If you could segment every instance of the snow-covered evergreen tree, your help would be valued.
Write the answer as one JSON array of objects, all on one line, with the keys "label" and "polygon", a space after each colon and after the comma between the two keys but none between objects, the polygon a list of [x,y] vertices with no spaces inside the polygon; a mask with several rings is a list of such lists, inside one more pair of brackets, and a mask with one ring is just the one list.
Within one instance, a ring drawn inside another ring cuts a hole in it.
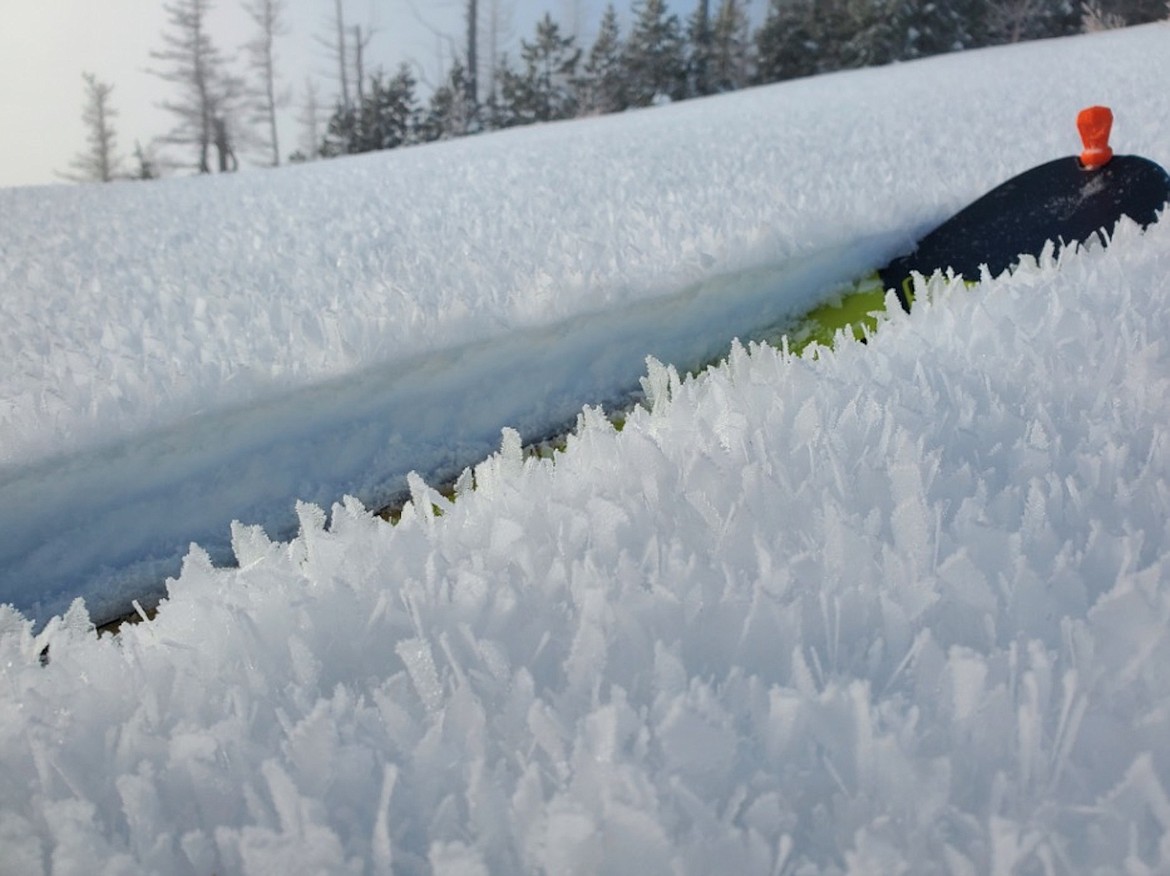
[{"label": "snow-covered evergreen tree", "polygon": [[722,0],[712,28],[712,40],[710,64],[710,79],[713,90],[717,92],[731,91],[744,87],[750,79],[750,49],[751,45],[749,24],[742,0]]},{"label": "snow-covered evergreen tree", "polygon": [[1079,17],[1081,31],[1090,32],[1148,23],[1170,17],[1170,3],[1163,0],[1082,0],[1075,12]]},{"label": "snow-covered evergreen tree", "polygon": [[501,126],[506,127],[569,118],[576,114],[575,73],[582,52],[574,46],[573,36],[562,36],[558,26],[547,12],[537,24],[534,42],[521,41],[521,56],[525,70],[518,72],[503,68],[500,75],[501,91],[500,98]]},{"label": "snow-covered evergreen tree", "polygon": [[339,104],[329,124],[322,155],[329,156],[360,153],[395,148],[415,141],[418,125],[418,109],[415,93],[416,82],[407,65],[403,64],[394,76],[387,80],[381,71],[372,76],[360,106],[348,109]]},{"label": "snow-covered evergreen tree", "polygon": [[910,59],[929,56],[986,44],[985,0],[957,0],[944,4],[926,0],[903,0],[898,11],[899,29],[904,41],[899,59]]},{"label": "snow-covered evergreen tree", "polygon": [[631,106],[648,106],[664,98],[679,100],[686,95],[686,68],[682,30],[678,16],[668,11],[665,0],[636,0],[634,7],[635,20],[624,53]]},{"label": "snow-covered evergreen tree", "polygon": [[415,93],[416,82],[408,65],[402,64],[394,76],[385,82],[380,72],[371,79],[371,92],[362,106],[362,128],[364,151],[395,148],[413,142],[418,110]]},{"label": "snow-covered evergreen tree", "polygon": [[824,36],[823,41],[833,47],[827,58],[833,69],[850,69],[884,64],[900,59],[904,40],[905,27],[900,19],[905,4],[904,0],[844,0],[840,3],[836,23],[837,31]]},{"label": "snow-covered evergreen tree", "polygon": [[688,75],[687,96],[701,96],[714,92],[711,79],[711,71],[713,48],[713,33],[709,0],[698,0],[697,5],[687,24],[687,71]]},{"label": "snow-covered evergreen tree", "polygon": [[616,10],[611,2],[606,8],[600,23],[598,34],[583,67],[583,75],[578,78],[577,83],[579,114],[602,114],[622,111],[629,106],[629,96],[625,70],[624,51]]},{"label": "snow-covered evergreen tree", "polygon": [[1106,5],[1124,19],[1127,25],[1134,25],[1152,22],[1166,17],[1167,9],[1164,0],[1110,0]]},{"label": "snow-covered evergreen tree", "polygon": [[467,67],[457,59],[449,71],[446,82],[435,89],[429,100],[428,107],[420,123],[419,139],[426,141],[443,140],[465,135],[470,132],[474,111],[467,98]]},{"label": "snow-covered evergreen tree", "polygon": [[757,59],[756,80],[761,83],[774,82],[812,74],[818,71],[821,51],[812,0],[771,0],[765,19],[755,36]]}]

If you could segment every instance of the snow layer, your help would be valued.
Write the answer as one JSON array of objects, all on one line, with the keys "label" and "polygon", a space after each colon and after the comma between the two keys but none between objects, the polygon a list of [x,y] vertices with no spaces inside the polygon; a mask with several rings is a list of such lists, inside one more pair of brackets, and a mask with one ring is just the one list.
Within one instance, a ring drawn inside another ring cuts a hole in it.
[{"label": "snow layer", "polygon": [[224,560],[232,518],[263,525],[274,537],[295,532],[297,498],[328,505],[348,492],[373,505],[403,488],[410,469],[435,480],[490,453],[504,425],[537,436],[636,381],[647,353],[685,367],[754,327],[801,310],[862,270],[896,254],[932,224],[1017,171],[1079,148],[1071,120],[1085,103],[1109,102],[1117,109],[1116,146],[1170,165],[1165,126],[1170,95],[1149,82],[1170,81],[1165,28],[1157,27],[825,77],[647,112],[521,131],[271,173],[137,185],[0,191],[0,436],[0,596],[43,621],[83,592],[97,617],[171,573],[192,540]]},{"label": "snow layer", "polygon": [[[1170,868],[1170,304],[1170,223],[1141,232],[1124,225],[1110,247],[1045,259],[970,290],[934,281],[908,316],[896,310],[870,343],[797,360],[769,348],[735,348],[726,364],[686,383],[654,361],[643,380],[651,403],[619,432],[588,408],[567,451],[550,461],[523,460],[515,431],[504,431],[502,449],[464,478],[453,503],[411,476],[414,501],[393,528],[346,499],[329,511],[298,504],[299,536],[283,543],[240,523],[230,529],[237,569],[214,568],[203,548],[192,548],[156,620],[98,639],[80,602],[39,629],[13,607],[0,607],[0,834],[5,873],[889,873],[1164,872]],[[827,101],[838,93],[877,100],[893,77],[910,101],[945,83],[976,90],[1004,69],[1049,73],[1110,48],[1119,69],[1164,42],[1165,29],[1149,28],[796,84],[727,100]],[[1116,87],[1118,116],[1149,127],[1147,142],[1120,147],[1166,163],[1166,118],[1136,79]],[[875,188],[860,191],[858,205],[874,226],[831,231],[825,201],[809,204],[809,237],[776,244],[792,255],[826,251],[835,236],[876,232]],[[908,230],[976,193],[941,194],[885,200],[895,226]],[[953,138],[938,161],[993,137],[989,129],[926,124],[901,114],[921,137]],[[826,179],[850,178],[850,162],[823,159]],[[1069,147],[1019,159],[1026,166]],[[660,115],[631,114],[635,128]]]}]

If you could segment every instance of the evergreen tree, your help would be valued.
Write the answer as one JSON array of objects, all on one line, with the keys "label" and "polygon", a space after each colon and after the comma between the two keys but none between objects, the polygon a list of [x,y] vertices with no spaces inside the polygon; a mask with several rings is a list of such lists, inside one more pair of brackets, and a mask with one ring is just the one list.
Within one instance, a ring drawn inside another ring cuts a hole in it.
[{"label": "evergreen tree", "polygon": [[1070,2],[1049,2],[1045,0],[988,0],[985,10],[984,29],[985,41],[989,43],[1011,43],[1042,38],[1068,35],[1078,32],[1080,28],[1080,17],[1078,9]]},{"label": "evergreen tree", "polygon": [[1164,0],[1096,0],[1097,13],[1103,21],[1121,21],[1127,26],[1142,24],[1160,20],[1166,17],[1168,8]]},{"label": "evergreen tree", "polygon": [[359,152],[360,134],[360,112],[353,106],[346,106],[343,99],[339,99],[333,114],[327,122],[326,133],[319,150],[320,157],[331,158]]},{"label": "evergreen tree", "polygon": [[392,78],[387,81],[381,70],[370,78],[368,91],[364,91],[360,105],[349,108],[339,103],[333,116],[329,121],[327,134],[321,152],[326,157],[390,149],[414,142],[418,124],[418,112],[415,93],[415,81],[407,65],[403,64]]},{"label": "evergreen tree", "polygon": [[987,44],[986,12],[988,0],[957,0],[944,4],[926,0],[903,0],[898,16],[898,27],[903,39],[900,59],[910,59],[935,55]]},{"label": "evergreen tree", "polygon": [[522,40],[521,58],[525,66],[523,72],[514,72],[504,66],[501,73],[501,108],[503,115],[500,125],[504,127],[569,118],[576,114],[576,97],[573,85],[581,51],[574,47],[574,37],[568,36],[562,37],[557,25],[547,13],[536,26],[536,38],[532,43]]},{"label": "evergreen tree", "polygon": [[467,99],[467,69],[458,59],[453,65],[444,84],[435,89],[430,98],[427,110],[422,120],[419,135],[419,139],[427,142],[449,139],[470,133],[473,111]]},{"label": "evergreen tree", "polygon": [[667,11],[665,0],[635,0],[634,9],[636,19],[625,48],[624,65],[627,72],[631,107],[647,107],[663,97],[678,101],[686,95],[686,68],[682,33],[678,17]]},{"label": "evergreen tree", "polygon": [[85,85],[85,100],[83,105],[82,120],[86,129],[87,149],[76,156],[71,163],[72,173],[62,175],[67,179],[78,182],[110,182],[120,174],[121,160],[116,151],[116,135],[112,121],[118,114],[109,101],[114,86],[98,80],[95,75],[87,72],[82,74]]},{"label": "evergreen tree", "polygon": [[416,82],[405,62],[389,81],[384,81],[382,73],[378,73],[370,80],[371,92],[363,102],[361,115],[362,151],[372,151],[390,149],[409,144],[414,141],[414,135],[417,124],[418,110],[415,92]]},{"label": "evergreen tree", "polygon": [[858,60],[867,54],[867,39],[856,39],[859,32],[867,28],[870,16],[868,7],[872,0],[814,0],[812,21],[814,40],[817,46],[816,72],[821,73],[861,66],[865,62]]},{"label": "evergreen tree", "polygon": [[749,82],[750,60],[749,56],[750,46],[749,26],[742,2],[738,0],[722,0],[712,30],[712,40],[709,73],[712,90],[716,92],[726,92],[744,87]]},{"label": "evergreen tree", "polygon": [[688,96],[703,96],[714,92],[710,72],[713,50],[713,31],[710,16],[709,0],[698,0],[696,8],[688,22],[687,31],[687,47],[689,51],[687,60],[688,84]]},{"label": "evergreen tree", "polygon": [[[756,36],[757,63],[756,82],[768,82],[842,69],[872,66],[999,42],[1063,35],[1075,32],[1078,22],[1071,0],[924,0],[771,0],[766,17]],[[1114,4],[1147,3],[1153,0],[1100,0]]]},{"label": "evergreen tree", "polygon": [[136,142],[134,154],[135,161],[137,166],[134,172],[130,178],[134,180],[145,181],[156,179],[158,175],[156,168],[156,162],[149,152],[142,147],[140,143]]},{"label": "evergreen tree", "polygon": [[1094,33],[1124,27],[1126,22],[1120,15],[1114,12],[1106,12],[1099,0],[1083,0],[1081,7],[1081,16],[1080,23],[1081,31],[1085,33]]},{"label": "evergreen tree", "polygon": [[914,33],[914,28],[905,19],[915,0],[844,0],[839,9],[840,32],[823,38],[833,45],[832,69],[849,69],[886,64],[906,57],[907,41]]},{"label": "evergreen tree", "polygon": [[601,21],[597,37],[591,49],[583,69],[584,75],[577,80],[579,112],[583,114],[603,114],[623,111],[630,106],[624,61],[624,46],[621,39],[617,15],[611,2],[606,8]]},{"label": "evergreen tree", "polygon": [[771,0],[764,22],[756,33],[757,68],[756,79],[759,83],[775,82],[818,73],[820,52],[812,0]]},{"label": "evergreen tree", "polygon": [[476,123],[479,128],[486,131],[502,129],[506,125],[507,113],[500,96],[503,81],[506,73],[512,69],[506,52],[500,54],[494,65],[491,83],[488,95],[476,111]]}]

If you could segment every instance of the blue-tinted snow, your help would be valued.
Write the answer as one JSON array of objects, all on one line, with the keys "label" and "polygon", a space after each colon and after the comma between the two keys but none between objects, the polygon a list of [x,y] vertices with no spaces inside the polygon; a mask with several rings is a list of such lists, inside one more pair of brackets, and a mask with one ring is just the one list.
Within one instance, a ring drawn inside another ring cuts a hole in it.
[{"label": "blue-tinted snow", "polygon": [[[300,535],[275,543],[245,520],[229,530],[238,569],[217,569],[193,548],[156,621],[98,640],[80,603],[38,630],[14,609],[0,607],[0,848],[14,873],[521,872],[1162,872],[1170,867],[1170,225],[1143,234],[1124,226],[1111,247],[1062,256],[970,290],[935,282],[909,316],[896,311],[873,341],[811,359],[736,347],[726,365],[688,383],[655,362],[643,378],[650,401],[619,433],[588,409],[566,453],[551,461],[523,460],[514,431],[449,502],[412,477],[413,504],[394,528],[352,503],[296,506]],[[437,357],[457,364],[475,342],[494,358],[542,333],[583,345],[611,313],[716,282],[821,256],[853,240],[887,248],[1024,166],[1075,150],[1069,121],[1083,103],[1110,102],[1119,116],[1114,146],[1167,163],[1169,97],[1147,84],[1170,73],[1165,28],[1154,27],[827,78],[578,126],[568,125],[439,147],[434,154],[495,167],[520,190],[556,175],[557,207],[509,193],[476,230],[494,256],[462,252],[437,233],[415,258],[384,268],[338,204],[317,237],[276,205],[251,223],[232,200],[292,204],[318,180],[352,181],[355,209],[383,216],[375,181],[427,164],[430,149],[284,172],[131,189],[0,192],[0,204],[26,218],[0,234],[5,341],[24,368],[4,377],[11,448],[3,477],[27,492],[3,510],[13,522],[56,506],[50,564],[69,560],[74,520],[94,513],[45,462],[61,455],[94,490],[134,487],[133,455],[147,448],[161,468],[180,473],[192,451],[214,455],[235,422],[261,446],[297,423],[286,400],[318,393],[322,411],[352,412],[347,395],[384,365]],[[133,261],[142,241],[100,227],[176,235],[183,201],[254,232],[255,248],[205,229],[160,247],[153,275]],[[309,247],[282,291],[227,280],[271,270],[294,240]],[[609,227],[596,262],[551,221],[567,212],[571,229]],[[316,293],[361,305],[331,343]],[[451,279],[451,285],[391,294],[393,276]],[[811,298],[834,276],[825,266],[787,290]],[[613,187],[574,177],[591,148]],[[83,229],[36,214],[36,203],[87,217]],[[153,512],[118,523],[146,534],[163,524]],[[709,190],[698,169],[720,165],[736,167]],[[116,416],[96,386],[120,386]],[[170,327],[169,308],[193,308],[189,322]],[[102,275],[103,294],[67,277]],[[216,494],[199,482],[178,506]],[[188,280],[206,289],[198,319]],[[416,412],[460,421],[458,407]],[[114,317],[120,294],[140,303]]]}]

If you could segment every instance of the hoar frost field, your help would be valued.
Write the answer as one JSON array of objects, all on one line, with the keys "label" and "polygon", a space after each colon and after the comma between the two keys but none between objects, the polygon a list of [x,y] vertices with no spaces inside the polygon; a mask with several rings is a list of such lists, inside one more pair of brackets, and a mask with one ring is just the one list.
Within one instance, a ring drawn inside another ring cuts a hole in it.
[{"label": "hoar frost field", "polygon": [[[145,184],[0,191],[0,423],[0,871],[5,874],[530,873],[1167,873],[1170,856],[1170,223],[1119,227],[1111,244],[1044,256],[971,288],[930,279],[910,315],[895,310],[871,341],[805,357],[730,340],[817,302],[998,182],[1037,163],[1078,150],[1072,118],[1090,102],[1114,107],[1114,148],[1170,164],[1170,28],[1157,25],[794,82],[670,107],[273,172]],[[166,596],[154,620],[98,637],[92,621],[166,577]],[[520,442],[577,415],[578,427],[554,459],[525,458]],[[640,379],[647,400],[617,432],[596,407]],[[397,526],[371,516],[365,506],[402,488],[413,497]],[[727,361],[689,380],[679,370],[722,349]],[[432,485],[468,465],[451,500]]]}]

